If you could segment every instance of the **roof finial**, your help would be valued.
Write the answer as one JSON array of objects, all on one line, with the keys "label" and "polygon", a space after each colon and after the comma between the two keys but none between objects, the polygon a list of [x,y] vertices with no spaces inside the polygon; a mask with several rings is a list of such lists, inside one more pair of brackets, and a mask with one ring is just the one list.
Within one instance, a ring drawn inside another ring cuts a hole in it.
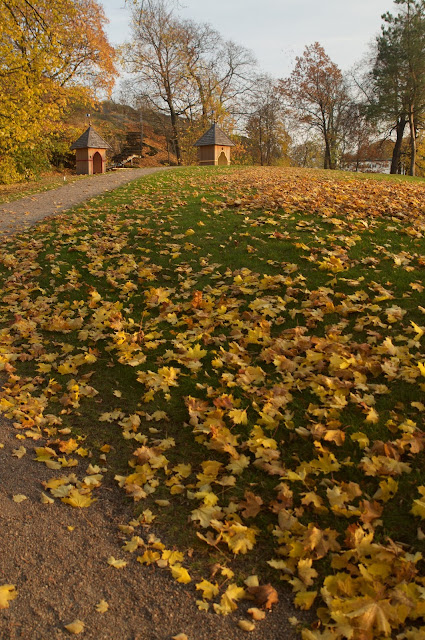
[{"label": "roof finial", "polygon": [[88,123],[90,128],[91,124],[91,114],[89,113],[87,113],[86,116],[88,118],[89,122]]}]

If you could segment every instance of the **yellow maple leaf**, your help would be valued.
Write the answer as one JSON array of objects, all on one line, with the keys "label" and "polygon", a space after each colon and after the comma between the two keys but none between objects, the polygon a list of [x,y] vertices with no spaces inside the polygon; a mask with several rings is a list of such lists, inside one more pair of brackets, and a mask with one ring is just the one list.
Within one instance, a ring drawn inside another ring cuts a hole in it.
[{"label": "yellow maple leaf", "polygon": [[103,599],[96,605],[96,611],[100,613],[105,613],[109,608],[109,606],[107,602]]},{"label": "yellow maple leaf", "polygon": [[419,486],[418,489],[419,492],[422,496],[422,498],[414,500],[413,503],[414,506],[412,507],[411,512],[413,515],[417,515],[423,519],[425,519],[425,486]]},{"label": "yellow maple leaf", "polygon": [[246,593],[244,589],[233,583],[228,586],[225,593],[222,596],[219,604],[214,603],[214,609],[217,613],[222,615],[226,615],[237,609],[237,601],[242,599],[246,597]]},{"label": "yellow maple leaf", "polygon": [[75,620],[67,625],[65,625],[65,629],[71,633],[72,634],[78,634],[83,632],[85,627],[85,623],[79,620]]},{"label": "yellow maple leaf", "polygon": [[42,504],[53,504],[54,502],[54,500],[48,496],[43,492],[41,493],[41,497],[40,499]]},{"label": "yellow maple leaf", "polygon": [[369,445],[369,439],[365,433],[361,432],[356,432],[352,434],[351,433],[350,437],[353,441],[358,442],[359,446],[363,449]]},{"label": "yellow maple leaf", "polygon": [[346,614],[348,618],[354,618],[360,627],[370,632],[372,629],[376,629],[379,633],[383,633],[386,637],[391,634],[392,628],[388,618],[392,611],[392,605],[387,601],[380,601],[378,602],[372,601],[366,603],[363,607]]},{"label": "yellow maple leaf", "polygon": [[161,557],[159,553],[150,549],[147,549],[142,556],[137,556],[137,561],[141,563],[141,564],[145,564],[149,565],[154,563],[158,561]]},{"label": "yellow maple leaf", "polygon": [[21,459],[26,453],[26,449],[24,446],[20,446],[18,449],[14,449],[11,454],[19,459]]},{"label": "yellow maple leaf", "polygon": [[417,339],[420,339],[424,334],[424,327],[419,326],[415,323],[412,320],[411,323],[412,327],[417,335]]},{"label": "yellow maple leaf", "polygon": [[242,630],[249,632],[255,630],[255,624],[251,621],[250,620],[242,619],[243,620],[239,620],[238,625]]},{"label": "yellow maple leaf", "polygon": [[313,584],[314,580],[318,575],[318,573],[312,566],[312,558],[301,558],[298,563],[298,573],[300,578],[306,586],[310,586]]},{"label": "yellow maple leaf", "polygon": [[12,498],[15,503],[20,503],[28,499],[24,494],[17,494],[12,497]]},{"label": "yellow maple leaf", "polygon": [[365,422],[373,424],[377,424],[379,421],[379,415],[376,410],[372,407],[369,410],[365,419]]},{"label": "yellow maple leaf", "polygon": [[110,556],[107,561],[107,562],[109,565],[119,569],[123,568],[127,565],[127,561],[116,559],[112,556]]},{"label": "yellow maple leaf", "polygon": [[204,578],[201,582],[196,584],[196,589],[202,591],[202,597],[205,599],[211,599],[216,596],[219,592],[219,588],[217,583],[212,583],[205,579]]},{"label": "yellow maple leaf", "polygon": [[221,530],[223,539],[228,545],[232,552],[236,554],[240,553],[245,554],[254,547],[256,541],[256,537],[258,533],[258,529],[253,527],[248,527],[236,522],[219,529],[217,530]]},{"label": "yellow maple leaf", "polygon": [[18,593],[14,585],[9,584],[5,584],[0,586],[0,609],[4,609],[9,607],[9,602],[17,597]]},{"label": "yellow maple leaf", "polygon": [[179,564],[175,564],[171,567],[171,571],[173,578],[174,578],[179,582],[185,584],[190,582],[191,578],[186,568],[183,567]]},{"label": "yellow maple leaf", "polygon": [[96,499],[92,498],[90,493],[86,494],[82,494],[76,489],[72,489],[69,493],[67,497],[61,498],[62,502],[66,503],[75,508],[86,508],[90,506]]},{"label": "yellow maple leaf", "polygon": [[257,621],[262,620],[266,617],[266,612],[263,610],[256,607],[252,607],[247,610],[247,612],[253,619]]},{"label": "yellow maple leaf", "polygon": [[294,598],[294,602],[296,606],[303,610],[309,610],[311,607],[317,595],[317,591],[299,591]]},{"label": "yellow maple leaf", "polygon": [[234,424],[241,424],[245,425],[248,423],[248,419],[246,409],[240,410],[242,409],[232,409],[228,414]]}]

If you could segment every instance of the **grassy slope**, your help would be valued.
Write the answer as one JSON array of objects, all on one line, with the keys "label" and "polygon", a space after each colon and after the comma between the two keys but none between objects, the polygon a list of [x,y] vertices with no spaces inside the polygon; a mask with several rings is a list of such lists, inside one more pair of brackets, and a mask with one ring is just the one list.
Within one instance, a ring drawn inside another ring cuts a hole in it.
[{"label": "grassy slope", "polygon": [[[394,586],[404,579],[420,584],[421,565],[402,554],[422,549],[417,534],[421,504],[414,515],[410,511],[424,482],[422,417],[424,384],[418,365],[425,360],[422,338],[425,249],[420,212],[424,210],[424,182],[360,180],[355,176],[276,170],[219,170],[209,168],[182,170],[145,179],[45,223],[1,249],[4,330],[0,337],[0,364],[11,373],[2,408],[25,427],[30,438],[40,429],[55,451],[73,452],[57,428],[72,428],[72,438],[85,440],[83,452],[71,454],[84,468],[84,448],[93,451],[92,461],[108,465],[105,483],[117,474],[144,522],[148,506],[157,516],[152,528],[171,546],[194,549],[190,570],[205,576],[211,563],[232,564],[237,579],[255,572],[266,580],[289,579],[302,609],[310,606],[325,577],[341,572],[340,586],[327,583],[327,609],[344,616],[344,624],[354,625],[358,638],[380,637],[403,622],[403,616],[420,616],[419,591],[409,592],[411,607],[401,612]],[[367,590],[372,584],[389,625],[364,619],[362,608],[375,601]],[[217,541],[209,547],[195,536],[196,531]],[[331,619],[323,608],[321,615],[324,625]],[[402,545],[391,551],[388,538]],[[274,557],[280,572],[266,563]],[[86,495],[90,488],[80,484],[77,490]],[[333,638],[341,637],[333,619]],[[169,499],[169,508],[156,502]],[[249,466],[238,469],[238,459]]]}]

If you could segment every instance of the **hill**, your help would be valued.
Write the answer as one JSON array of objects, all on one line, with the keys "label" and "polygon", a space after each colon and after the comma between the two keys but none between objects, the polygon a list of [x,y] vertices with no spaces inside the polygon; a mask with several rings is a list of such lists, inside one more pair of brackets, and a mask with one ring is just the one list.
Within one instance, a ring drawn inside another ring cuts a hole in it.
[{"label": "hill", "polygon": [[[146,167],[176,164],[176,158],[170,148],[170,144],[167,137],[167,120],[159,115],[155,116],[147,112],[143,112],[142,117],[140,112],[127,105],[123,105],[112,101],[101,102],[99,109],[91,113],[90,121],[93,126],[111,146],[114,151],[109,156],[110,163]],[[72,129],[83,131],[88,123],[86,110],[82,106],[71,114],[68,123]],[[66,164],[73,167],[75,163],[73,154],[68,153]]]}]

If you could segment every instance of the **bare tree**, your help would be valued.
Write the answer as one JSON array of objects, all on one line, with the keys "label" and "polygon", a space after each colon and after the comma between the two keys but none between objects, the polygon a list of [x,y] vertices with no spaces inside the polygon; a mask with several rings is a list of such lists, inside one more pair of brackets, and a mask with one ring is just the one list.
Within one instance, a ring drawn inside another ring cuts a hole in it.
[{"label": "bare tree", "polygon": [[283,102],[281,94],[276,89],[275,81],[270,76],[261,76],[257,80],[251,93],[250,110],[245,128],[249,141],[249,146],[253,160],[261,165],[271,165],[286,155],[290,142],[290,137],[285,128]]},{"label": "bare tree", "polygon": [[331,61],[318,42],[306,47],[302,56],[296,58],[296,65],[290,77],[280,81],[280,88],[299,123],[320,133],[325,147],[324,164],[324,169],[335,169],[338,161],[339,147],[341,141],[347,109],[350,103],[347,87],[343,76],[337,65]]},{"label": "bare tree", "polygon": [[142,94],[147,96],[156,109],[167,114],[170,118],[173,135],[173,144],[178,163],[182,162],[179,132],[179,117],[186,113],[191,106],[196,104],[196,95],[192,94],[181,49],[181,25],[174,15],[172,4],[167,0],[142,0],[134,5],[132,17],[132,27],[133,35],[132,42],[125,47],[125,59],[127,69],[135,74],[135,82],[137,87]]},{"label": "bare tree", "polygon": [[217,31],[209,25],[180,19],[175,12],[175,5],[172,0],[133,0],[133,40],[125,49],[126,68],[135,74],[135,89],[148,97],[154,108],[169,116],[173,133],[173,144],[178,161],[182,162],[182,145],[191,146],[191,139],[212,120],[233,124],[234,119],[240,111],[240,100],[252,87],[255,61],[250,51],[234,42],[225,42]]}]

